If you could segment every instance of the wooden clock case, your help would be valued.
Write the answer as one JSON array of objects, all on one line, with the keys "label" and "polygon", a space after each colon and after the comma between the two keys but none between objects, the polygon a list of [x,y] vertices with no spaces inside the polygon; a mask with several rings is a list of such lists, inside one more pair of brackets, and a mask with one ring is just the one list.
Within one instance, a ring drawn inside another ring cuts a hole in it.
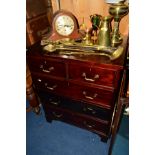
[{"label": "wooden clock case", "polygon": [[[52,26],[51,30],[52,30],[48,37],[49,40],[55,41],[61,39],[69,38],[70,39],[80,39],[82,37],[80,33],[79,32],[79,26],[77,18],[70,12],[65,10],[59,10],[57,11],[53,14],[53,16],[51,26]],[[66,15],[72,18],[72,19],[74,23],[74,29],[72,33],[70,35],[66,36],[61,35],[58,33],[57,33],[55,25],[55,23],[58,17],[63,16],[61,15]]]}]

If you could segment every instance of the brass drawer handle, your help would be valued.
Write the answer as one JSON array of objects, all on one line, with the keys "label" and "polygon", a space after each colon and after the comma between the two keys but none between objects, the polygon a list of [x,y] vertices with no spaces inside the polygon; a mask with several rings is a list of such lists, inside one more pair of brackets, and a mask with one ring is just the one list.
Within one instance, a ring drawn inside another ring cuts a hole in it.
[{"label": "brass drawer handle", "polygon": [[94,78],[87,78],[87,76],[85,72],[82,73],[82,78],[83,76],[86,81],[95,82],[98,78],[99,80],[99,75],[97,74],[95,74]]},{"label": "brass drawer handle", "polygon": [[42,80],[41,79],[37,79],[38,82],[42,82]]},{"label": "brass drawer handle", "polygon": [[57,86],[56,84],[51,87],[47,86],[49,84],[45,83],[46,88],[50,90],[54,90]]},{"label": "brass drawer handle", "polygon": [[51,113],[57,118],[60,118],[64,115],[62,114],[57,114],[54,112]]},{"label": "brass drawer handle", "polygon": [[44,69],[43,65],[40,65],[40,70],[41,68],[43,72],[49,73],[54,70],[54,67],[53,66],[48,68],[49,69]]},{"label": "brass drawer handle", "polygon": [[52,101],[52,99],[49,100],[50,104],[52,104],[58,106],[60,103],[60,101],[54,102],[56,101]]},{"label": "brass drawer handle", "polygon": [[84,125],[88,128],[92,128],[96,126],[94,124],[90,124],[85,121],[84,120]]},{"label": "brass drawer handle", "polygon": [[85,107],[84,106],[83,111],[87,112],[85,111],[89,111],[93,114],[96,114],[96,112],[93,108],[89,107]]},{"label": "brass drawer handle", "polygon": [[93,99],[97,97],[98,94],[96,93],[92,96],[88,96],[86,92],[87,91],[83,91],[83,94],[85,98],[93,100]]}]

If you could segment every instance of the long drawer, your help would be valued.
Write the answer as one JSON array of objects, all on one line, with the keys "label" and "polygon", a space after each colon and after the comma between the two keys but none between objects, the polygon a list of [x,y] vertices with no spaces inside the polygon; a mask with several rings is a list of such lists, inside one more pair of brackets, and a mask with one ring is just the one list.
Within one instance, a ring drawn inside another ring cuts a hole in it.
[{"label": "long drawer", "polygon": [[103,122],[96,120],[98,119],[93,119],[90,117],[82,115],[78,113],[72,112],[68,110],[63,109],[54,107],[49,108],[49,107],[44,106],[45,112],[46,117],[47,117],[53,120],[59,120],[70,123],[71,124],[78,126],[82,128],[87,129],[94,132],[104,136],[108,135],[110,128],[109,122],[107,121],[101,121]]},{"label": "long drawer", "polygon": [[113,89],[108,89],[95,87],[91,87],[87,85],[82,85],[71,83],[69,83],[63,79],[60,80],[47,77],[42,75],[40,77],[39,74],[33,74],[33,81],[36,87],[40,89],[47,90],[54,93],[68,97],[75,100],[93,103],[95,105],[100,105],[106,108],[112,109],[110,108],[113,106],[114,96],[115,94]]},{"label": "long drawer", "polygon": [[50,107],[51,106],[57,107],[65,109],[69,109],[69,110],[83,114],[88,115],[92,117],[95,117],[104,120],[110,121],[112,116],[112,111],[111,109],[107,109],[100,107],[98,107],[94,105],[83,102],[79,102],[72,100],[63,97],[63,98],[59,96],[46,92],[42,92],[44,91],[38,93],[40,98],[42,102],[43,103]]}]

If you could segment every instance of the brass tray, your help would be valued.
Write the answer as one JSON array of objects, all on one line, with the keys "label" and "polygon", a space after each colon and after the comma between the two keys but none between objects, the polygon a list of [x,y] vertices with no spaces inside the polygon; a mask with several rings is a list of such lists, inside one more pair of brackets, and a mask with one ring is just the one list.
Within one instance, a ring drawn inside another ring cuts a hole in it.
[{"label": "brass tray", "polygon": [[105,56],[109,58],[110,60],[114,60],[121,56],[122,52],[123,54],[124,48],[122,46],[116,47],[106,47],[98,45],[85,45],[81,42],[75,42],[75,41],[68,38],[64,38],[66,39],[58,40],[54,42],[51,41],[46,39],[41,41],[41,45],[43,46],[43,50],[45,50],[47,52],[55,52],[56,50],[60,50],[59,54],[62,55],[90,55]]}]

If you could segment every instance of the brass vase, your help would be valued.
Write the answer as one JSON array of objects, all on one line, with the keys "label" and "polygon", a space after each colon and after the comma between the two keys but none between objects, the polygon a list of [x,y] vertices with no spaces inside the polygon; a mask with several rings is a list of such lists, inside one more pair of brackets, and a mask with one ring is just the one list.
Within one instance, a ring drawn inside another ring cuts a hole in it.
[{"label": "brass vase", "polygon": [[129,9],[128,5],[124,4],[124,1],[122,1],[120,2],[115,4],[111,4],[109,10],[109,14],[113,16],[114,18],[114,26],[113,30],[112,35],[111,45],[114,47],[116,47],[120,45],[122,43],[123,39],[121,36],[120,32],[119,31],[119,25],[121,20],[124,16],[128,14],[129,10]]}]

